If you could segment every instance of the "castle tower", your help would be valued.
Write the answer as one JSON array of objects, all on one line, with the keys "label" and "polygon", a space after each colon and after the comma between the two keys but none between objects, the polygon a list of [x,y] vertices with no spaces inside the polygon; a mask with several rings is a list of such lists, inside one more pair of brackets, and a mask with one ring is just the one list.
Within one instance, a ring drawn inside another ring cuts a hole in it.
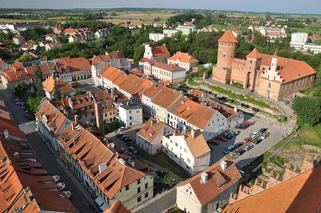
[{"label": "castle tower", "polygon": [[259,80],[259,70],[261,62],[262,59],[260,54],[256,48],[254,48],[246,57],[246,69],[245,67],[246,73],[246,79],[245,81],[244,88],[249,88],[254,91],[256,86],[258,86]]},{"label": "castle tower", "polygon": [[236,45],[238,41],[231,30],[225,32],[223,36],[218,40],[218,47],[217,64],[216,66],[213,70],[213,80],[215,80],[224,83],[229,83],[231,79],[231,76],[232,62],[235,56]]}]

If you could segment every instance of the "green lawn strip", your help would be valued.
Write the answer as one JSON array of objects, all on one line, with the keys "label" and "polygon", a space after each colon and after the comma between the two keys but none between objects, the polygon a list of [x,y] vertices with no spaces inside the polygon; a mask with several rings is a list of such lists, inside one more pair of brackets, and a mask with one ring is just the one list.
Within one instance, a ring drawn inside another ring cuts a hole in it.
[{"label": "green lawn strip", "polygon": [[321,147],[321,139],[320,135],[321,129],[321,124],[317,125],[319,126],[311,127],[305,127],[300,130],[299,135],[301,143],[314,146]]},{"label": "green lawn strip", "polygon": [[168,169],[173,173],[184,179],[185,179],[191,176],[182,168],[172,160],[166,155],[163,153],[159,153],[155,155],[150,155],[144,151],[134,143],[131,143],[131,147],[132,146],[136,148],[138,152],[137,155],[147,161],[149,161],[159,165],[161,167],[165,169],[163,170]]}]

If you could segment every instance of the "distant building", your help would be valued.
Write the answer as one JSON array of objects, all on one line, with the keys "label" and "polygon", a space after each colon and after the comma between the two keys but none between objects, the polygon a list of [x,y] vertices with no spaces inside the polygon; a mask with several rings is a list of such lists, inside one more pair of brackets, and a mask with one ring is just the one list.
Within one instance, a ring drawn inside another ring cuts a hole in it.
[{"label": "distant building", "polygon": [[120,104],[118,107],[118,113],[119,119],[126,127],[130,127],[138,124],[142,124],[143,122],[142,106],[137,104],[132,104],[128,103],[126,104]]},{"label": "distant building", "polygon": [[168,59],[168,64],[176,64],[176,65],[185,69],[188,71],[191,71],[193,67],[194,67],[198,66],[199,62],[196,58],[192,56],[187,53],[179,52],[176,53],[176,54],[169,58]]},{"label": "distant building", "polygon": [[91,78],[91,66],[89,60],[83,57],[80,57],[76,58],[63,58],[55,60],[55,64],[58,70],[70,72],[71,74],[71,79],[62,79],[67,82],[71,81],[75,81],[84,79]]},{"label": "distant building", "polygon": [[91,63],[91,67],[92,77],[94,81],[96,86],[102,85],[101,78],[102,69],[107,66],[110,66],[115,67],[119,69],[130,69],[131,65],[131,63],[129,59],[125,57],[124,53],[120,51],[115,51],[111,52],[106,52],[105,54],[98,56],[94,56],[94,57],[90,59]]},{"label": "distant building", "polygon": [[235,165],[230,162],[225,161],[221,161],[212,165],[196,175],[188,179],[181,183],[177,187],[177,196],[176,203],[177,207],[183,211],[193,213],[205,213],[222,212],[223,207],[229,204],[229,199],[237,196],[241,176],[238,170]]},{"label": "distant building", "polygon": [[176,83],[185,82],[186,72],[187,69],[180,67],[175,64],[168,64],[154,60],[145,58],[143,58],[139,63],[143,68],[144,74],[148,76],[151,76],[159,80],[163,81],[167,81],[172,83]]},{"label": "distant building", "polygon": [[181,25],[177,26],[176,30],[182,32],[183,35],[187,36],[192,33],[196,31],[196,29],[195,25]]},{"label": "distant building", "polygon": [[272,27],[258,26],[260,27],[249,26],[251,27],[247,28],[253,31],[259,32],[262,36],[269,38],[271,42],[274,42],[276,39],[285,38],[287,37],[286,29],[283,27],[284,28]]},{"label": "distant building", "polygon": [[291,41],[290,43],[291,47],[297,50],[307,52],[311,52],[314,54],[316,54],[321,53],[321,45],[317,45],[312,43],[308,43],[308,39],[309,37],[307,33],[293,33],[291,36]]},{"label": "distant building", "polygon": [[150,33],[149,35],[149,39],[152,41],[157,42],[165,38],[165,34],[161,33]]},{"label": "distant building", "polygon": [[170,53],[166,46],[165,45],[161,46],[159,46],[153,47],[148,44],[145,44],[145,48],[144,57],[145,58],[151,59],[166,63],[167,58],[171,57],[170,56]]},{"label": "distant building", "polygon": [[309,65],[305,62],[297,60],[280,57],[276,55],[270,55],[259,53],[257,49],[255,49],[245,57],[246,59],[235,58],[235,53],[237,40],[231,31],[226,31],[224,35],[219,39],[217,64],[213,71],[213,79],[222,83],[228,83],[236,82],[242,84],[244,88],[248,88],[251,90],[255,91],[261,95],[276,100],[280,100],[293,97],[294,94],[312,86],[315,81],[316,75],[316,71]]},{"label": "distant building", "polygon": [[91,31],[87,28],[72,29],[71,27],[64,30],[64,34],[67,36],[69,36],[68,39],[69,43],[76,42],[82,42],[86,41],[90,39],[92,39],[93,35]]},{"label": "distant building", "polygon": [[25,38],[21,35],[17,34],[13,36],[13,40],[14,44],[18,45],[19,46],[25,43]]},{"label": "distant building", "polygon": [[196,131],[192,129],[192,130],[188,132],[168,134],[163,136],[162,146],[163,152],[184,169],[190,174],[195,174],[205,169],[209,166],[210,162],[211,151],[203,135],[200,131]]},{"label": "distant building", "polygon": [[96,39],[103,38],[105,38],[110,34],[108,28],[102,28],[104,29],[100,29],[95,32],[94,35]]}]

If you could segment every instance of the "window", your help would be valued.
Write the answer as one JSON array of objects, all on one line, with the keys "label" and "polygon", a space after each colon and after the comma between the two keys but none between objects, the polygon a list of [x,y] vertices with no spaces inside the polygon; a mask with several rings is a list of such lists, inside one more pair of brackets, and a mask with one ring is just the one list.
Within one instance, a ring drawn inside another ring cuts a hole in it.
[{"label": "window", "polygon": [[126,186],[126,191],[130,190],[129,189],[129,185]]},{"label": "window", "polygon": [[145,183],[145,189],[149,188],[148,187],[148,183]]},{"label": "window", "polygon": [[140,184],[140,180],[141,179],[137,180],[137,184]]},{"label": "window", "polygon": [[149,197],[148,196],[148,192],[145,193],[145,198]]},{"label": "window", "polygon": [[140,193],[141,192],[141,188],[139,186],[137,189],[137,193]]},{"label": "window", "polygon": [[137,199],[138,204],[141,200],[141,196],[137,197]]}]

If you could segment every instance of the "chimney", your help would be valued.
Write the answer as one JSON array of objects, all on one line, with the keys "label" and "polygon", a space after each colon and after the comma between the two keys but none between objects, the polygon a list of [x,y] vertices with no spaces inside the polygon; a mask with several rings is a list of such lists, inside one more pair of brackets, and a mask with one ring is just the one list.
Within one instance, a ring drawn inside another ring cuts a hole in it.
[{"label": "chimney", "polygon": [[74,124],[77,125],[78,125],[78,115],[74,115]]},{"label": "chimney", "polygon": [[75,123],[73,121],[71,124],[72,131],[75,131]]},{"label": "chimney", "polygon": [[194,139],[196,135],[196,132],[192,127],[191,132],[191,137]]},{"label": "chimney", "polygon": [[204,173],[201,173],[201,184],[206,184],[208,180],[208,174],[206,172],[202,172]]},{"label": "chimney", "polygon": [[103,137],[105,134],[104,124],[103,117],[103,107],[101,102],[98,102],[98,104],[95,100],[95,110],[96,122],[96,126],[100,132]]},{"label": "chimney", "polygon": [[220,161],[220,165],[222,170],[225,171],[227,168],[227,162],[225,160],[221,160],[223,161]]},{"label": "chimney", "polygon": [[9,134],[8,130],[3,130],[3,134],[5,139],[7,139],[9,136]]},{"label": "chimney", "polygon": [[237,113],[238,111],[237,107],[234,107],[234,113]]},{"label": "chimney", "polygon": [[126,163],[124,159],[120,158],[119,157],[119,162],[124,165],[126,165]]}]

